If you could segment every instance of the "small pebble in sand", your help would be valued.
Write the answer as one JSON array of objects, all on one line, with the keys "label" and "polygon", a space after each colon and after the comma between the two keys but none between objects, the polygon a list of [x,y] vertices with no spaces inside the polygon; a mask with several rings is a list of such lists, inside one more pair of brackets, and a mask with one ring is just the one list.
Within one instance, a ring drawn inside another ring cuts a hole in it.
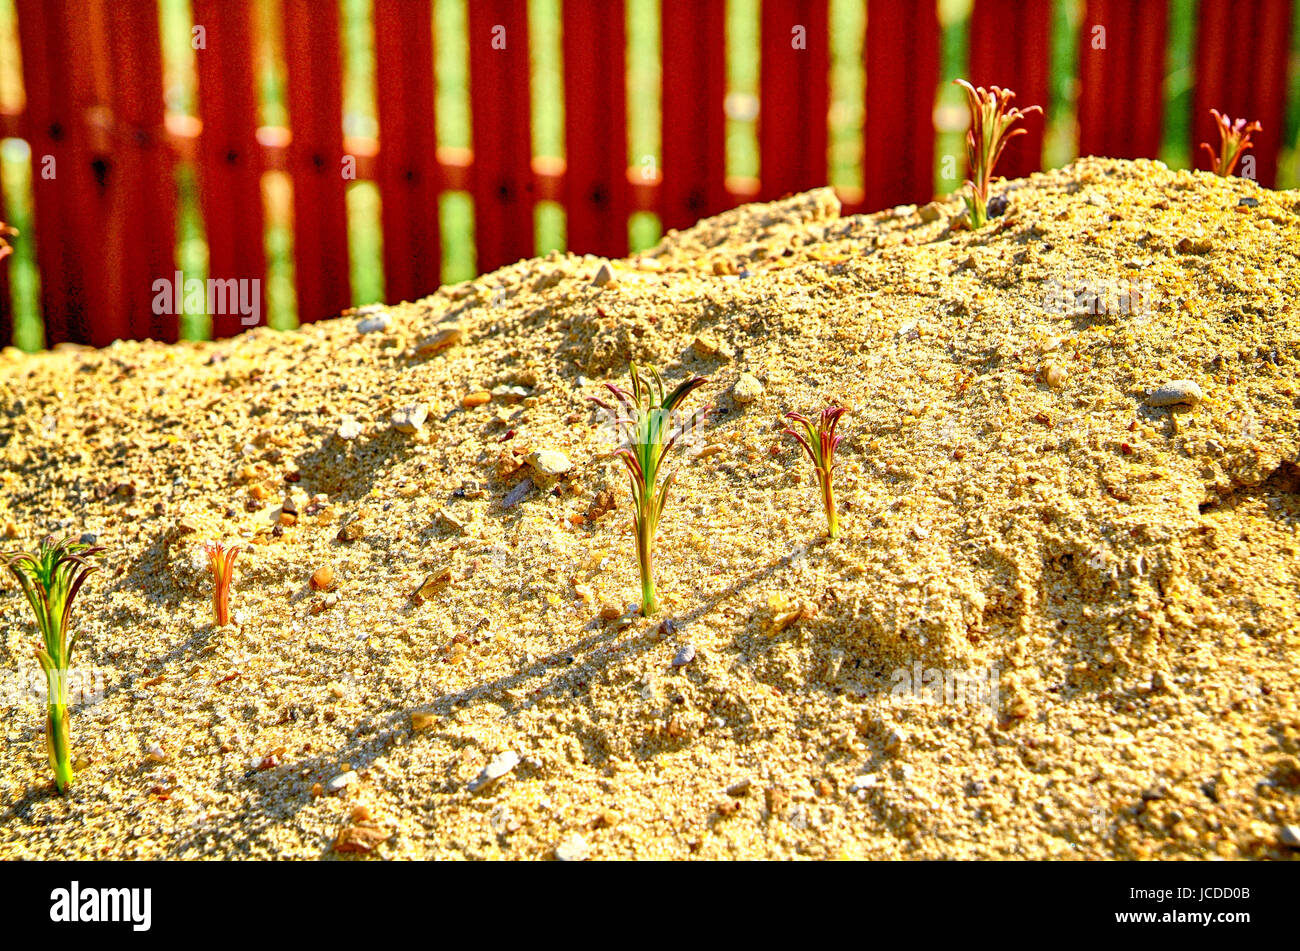
[{"label": "small pebble in sand", "polygon": [[519,757],[514,751],[506,751],[497,755],[478,775],[475,779],[468,784],[468,792],[477,793],[488,790],[514,769],[521,762]]},{"label": "small pebble in sand", "polygon": [[491,397],[498,402],[508,404],[517,404],[528,397],[528,390],[524,387],[517,385],[509,385],[503,384],[493,388],[491,392]]},{"label": "small pebble in sand", "polygon": [[530,453],[527,458],[528,464],[535,470],[545,476],[559,476],[569,471],[572,467],[572,463],[564,454],[553,450],[541,450]]},{"label": "small pebble in sand", "polygon": [[695,659],[696,653],[696,648],[691,644],[686,644],[679,649],[671,662],[673,667],[680,668],[689,664]]},{"label": "small pebble in sand", "polygon": [[614,275],[611,267],[608,261],[602,261],[594,276],[592,283],[596,286],[604,286],[610,283],[614,280]]},{"label": "small pebble in sand", "polygon": [[1058,389],[1064,385],[1068,374],[1064,367],[1054,362],[1048,362],[1043,365],[1040,372],[1042,381],[1048,386],[1053,389]]},{"label": "small pebble in sand", "polygon": [[555,856],[560,861],[586,861],[590,855],[590,848],[587,842],[581,835],[574,833],[562,841],[555,849]]},{"label": "small pebble in sand", "polygon": [[891,729],[886,735],[884,743],[884,749],[886,753],[895,754],[901,750],[906,740],[905,736],[899,729]]},{"label": "small pebble in sand", "polygon": [[1212,250],[1215,246],[1210,238],[1202,236],[1188,236],[1180,239],[1177,243],[1176,248],[1180,253],[1189,254],[1205,254]]},{"label": "small pebble in sand", "polygon": [[505,497],[502,502],[502,508],[508,509],[519,503],[522,499],[530,493],[534,487],[533,482],[529,479],[525,478],[512,489]]},{"label": "small pebble in sand", "polygon": [[491,401],[493,395],[488,391],[475,391],[466,394],[462,400],[462,406],[467,409],[474,408],[485,404]]},{"label": "small pebble in sand", "polygon": [[942,206],[937,202],[931,202],[920,207],[917,212],[922,222],[930,223],[939,220],[942,215]]},{"label": "small pebble in sand", "polygon": [[440,352],[460,342],[463,336],[462,328],[457,325],[453,325],[445,328],[418,345],[416,349],[417,354],[422,357],[428,357]]},{"label": "small pebble in sand", "polygon": [[1189,380],[1174,380],[1166,383],[1158,387],[1149,394],[1146,401],[1149,406],[1156,407],[1164,407],[1176,405],[1196,406],[1204,397],[1201,388],[1196,382]]},{"label": "small pebble in sand", "polygon": [[402,433],[415,433],[421,429],[428,414],[428,406],[424,403],[413,403],[401,407],[392,413],[392,427]]},{"label": "small pebble in sand", "polygon": [[391,325],[391,316],[386,312],[380,312],[368,316],[357,322],[356,327],[357,331],[361,334],[368,334],[387,330]]},{"label": "small pebble in sand", "polygon": [[341,791],[354,783],[358,778],[358,774],[354,771],[350,770],[332,777],[324,786],[326,792],[331,793],[336,793]]},{"label": "small pebble in sand", "polygon": [[764,391],[763,385],[753,374],[745,373],[740,375],[732,389],[732,396],[738,404],[744,405],[752,403],[759,398]]},{"label": "small pebble in sand", "polygon": [[313,589],[319,591],[327,590],[333,583],[334,579],[334,571],[330,565],[324,565],[316,569],[317,570],[311,575],[310,584]]},{"label": "small pebble in sand", "polygon": [[1278,839],[1280,843],[1291,848],[1300,849],[1300,825],[1294,824],[1280,826],[1278,833]]},{"label": "small pebble in sand", "polygon": [[601,606],[599,613],[600,620],[610,621],[616,619],[622,615],[622,609],[616,605],[607,603]]},{"label": "small pebble in sand", "polygon": [[155,742],[149,746],[146,755],[149,760],[155,762],[163,762],[168,759],[168,755],[161,745]]},{"label": "small pebble in sand", "polygon": [[357,438],[362,432],[361,426],[353,416],[344,416],[340,421],[337,433],[340,439],[349,441]]}]

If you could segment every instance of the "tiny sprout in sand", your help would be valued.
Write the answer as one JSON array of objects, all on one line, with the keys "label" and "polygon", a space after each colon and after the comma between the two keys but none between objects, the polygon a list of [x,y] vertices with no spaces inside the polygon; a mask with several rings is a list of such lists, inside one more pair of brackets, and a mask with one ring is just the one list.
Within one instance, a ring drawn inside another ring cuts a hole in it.
[{"label": "tiny sprout in sand", "polygon": [[803,434],[790,427],[782,432],[791,435],[803,446],[813,463],[822,494],[827,521],[829,538],[834,539],[839,535],[838,519],[833,491],[834,453],[843,438],[835,433],[839,419],[847,410],[843,407],[828,407],[822,411],[816,424],[801,414],[791,412],[785,413],[785,418],[799,423],[804,430]]},{"label": "tiny sprout in sand", "polygon": [[232,583],[235,559],[241,550],[239,546],[225,546],[218,542],[204,543],[203,548],[208,557],[213,576],[213,601],[214,621],[217,626],[224,626],[230,623],[229,599]]},{"label": "tiny sprout in sand", "polygon": [[1041,107],[1035,105],[1023,110],[1009,106],[1016,93],[995,85],[989,89],[974,86],[966,80],[958,79],[953,81],[965,91],[972,122],[967,134],[967,151],[971,177],[966,183],[971,193],[965,197],[971,229],[978,229],[987,222],[989,193],[994,168],[1007,142],[1017,135],[1026,133],[1024,128],[1011,129],[1012,125],[1034,112],[1042,113]]},{"label": "tiny sprout in sand", "polygon": [[1244,119],[1233,120],[1214,109],[1211,109],[1220,138],[1220,147],[1217,155],[1209,143],[1201,143],[1201,147],[1210,154],[1212,172],[1221,177],[1231,176],[1242,153],[1254,146],[1250,139],[1253,133],[1262,131],[1262,127],[1257,120],[1249,123]]},{"label": "tiny sprout in sand", "polygon": [[43,643],[35,652],[47,679],[48,705],[46,728],[47,750],[57,789],[63,793],[73,780],[68,703],[68,671],[76,637],[69,638],[68,628],[74,599],[87,578],[97,568],[88,561],[104,549],[65,539],[57,542],[48,538],[41,541],[36,552],[13,551],[0,553],[0,560],[17,579],[34,613]]},{"label": "tiny sprout in sand", "polygon": [[617,424],[626,441],[617,452],[629,471],[634,505],[634,524],[642,585],[642,613],[647,616],[657,613],[658,607],[653,576],[653,550],[659,522],[674,476],[670,475],[658,485],[659,471],[664,458],[679,438],[703,420],[709,407],[698,410],[676,424],[673,419],[674,412],[691,392],[707,381],[699,376],[688,378],[666,395],[661,375],[654,368],[644,375],[634,364],[631,368],[631,391],[609,383],[606,387],[618,401],[618,408],[593,397],[592,401],[615,415]]}]

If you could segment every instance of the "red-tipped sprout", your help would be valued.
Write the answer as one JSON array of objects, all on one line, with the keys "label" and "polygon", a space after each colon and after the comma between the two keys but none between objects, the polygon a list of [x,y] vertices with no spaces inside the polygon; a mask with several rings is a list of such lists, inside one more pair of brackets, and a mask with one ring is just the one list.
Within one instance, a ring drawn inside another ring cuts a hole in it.
[{"label": "red-tipped sprout", "polygon": [[66,539],[58,541],[48,538],[41,541],[36,552],[12,551],[0,553],[0,565],[6,566],[18,581],[34,613],[43,644],[35,652],[47,680],[48,702],[46,729],[47,752],[58,792],[65,792],[73,778],[68,705],[69,667],[76,636],[69,637],[69,625],[74,599],[89,575],[97,569],[89,561],[104,549]]},{"label": "red-tipped sprout", "polygon": [[631,480],[634,524],[642,586],[642,614],[648,617],[658,611],[653,574],[653,550],[659,522],[674,477],[670,474],[659,484],[661,463],[678,439],[703,421],[710,407],[703,407],[678,422],[673,419],[674,412],[691,392],[707,381],[699,376],[686,379],[666,396],[663,380],[657,370],[651,369],[646,376],[633,364],[631,370],[631,391],[609,383],[605,385],[617,402],[617,407],[594,397],[592,401],[614,415],[624,443],[616,453],[628,469]]},{"label": "red-tipped sprout", "polygon": [[833,490],[834,454],[842,439],[835,431],[840,418],[847,410],[843,407],[828,407],[822,411],[816,425],[803,415],[792,412],[785,413],[785,418],[798,423],[802,426],[804,434],[792,428],[784,429],[783,433],[794,437],[802,446],[812,460],[821,490],[826,514],[829,538],[834,539],[840,534]]},{"label": "red-tipped sprout", "polygon": [[238,546],[225,546],[217,542],[207,542],[202,545],[208,557],[213,576],[213,605],[214,621],[217,626],[224,626],[230,624],[229,598],[232,584],[235,559],[242,549]]},{"label": "red-tipped sprout", "polygon": [[966,140],[971,178],[966,183],[972,193],[965,197],[971,229],[978,229],[988,221],[989,191],[994,168],[1007,142],[1012,138],[1026,132],[1024,128],[1010,129],[1016,122],[1035,112],[1042,113],[1041,107],[1034,105],[1023,110],[1009,106],[1016,93],[995,85],[988,89],[974,86],[962,78],[953,81],[965,91],[972,122]]},{"label": "red-tipped sprout", "polygon": [[1201,147],[1209,153],[1212,172],[1221,177],[1227,177],[1232,175],[1238,161],[1245,150],[1252,148],[1251,134],[1262,131],[1262,127],[1258,121],[1248,122],[1244,119],[1233,120],[1214,109],[1211,109],[1220,138],[1220,146],[1218,154],[1208,143],[1201,143]]}]

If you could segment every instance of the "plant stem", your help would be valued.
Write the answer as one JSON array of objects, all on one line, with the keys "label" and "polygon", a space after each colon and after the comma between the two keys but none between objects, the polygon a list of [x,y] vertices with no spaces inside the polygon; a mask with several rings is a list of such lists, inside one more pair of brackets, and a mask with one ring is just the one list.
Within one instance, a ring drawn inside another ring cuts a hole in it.
[{"label": "plant stem", "polygon": [[61,794],[66,790],[73,780],[68,707],[66,703],[51,702],[48,706],[46,730],[47,747],[50,765],[55,777],[56,786]]},{"label": "plant stem", "polygon": [[648,617],[658,612],[653,575],[653,538],[648,531],[637,530],[637,544],[642,586],[642,615]]},{"label": "plant stem", "polygon": [[833,540],[839,536],[839,530],[836,506],[834,497],[832,481],[824,469],[818,469],[828,524],[828,537]]}]

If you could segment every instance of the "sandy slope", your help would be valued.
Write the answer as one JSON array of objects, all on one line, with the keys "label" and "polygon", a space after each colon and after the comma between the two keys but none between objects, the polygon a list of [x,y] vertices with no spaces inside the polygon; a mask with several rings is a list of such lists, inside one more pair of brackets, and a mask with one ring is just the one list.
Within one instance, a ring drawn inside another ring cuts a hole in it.
[{"label": "sandy slope", "polygon": [[[613,263],[614,283],[594,287],[595,258],[530,260],[392,311],[391,328],[362,335],[353,316],[282,335],[263,329],[223,343],[0,357],[0,528],[25,545],[51,529],[97,532],[111,555],[77,606],[81,661],[107,678],[102,700],[73,714],[74,741],[85,761],[68,799],[48,786],[40,705],[12,694],[1,701],[8,755],[0,763],[0,857],[333,856],[336,842],[387,857],[498,856],[809,857],[1295,857],[1285,826],[1300,823],[1299,599],[1300,197],[1140,162],[1087,161],[1010,185],[1011,213],[980,234],[948,230],[956,201],[927,223],[913,210],[842,219],[829,192],[735,210],[668,239],[645,257]],[[659,539],[659,586],[671,624],[621,614],[638,591],[625,480],[584,398],[625,375],[629,358],[658,364],[670,381],[701,372],[716,410],[700,441],[676,459],[679,482]],[[845,536],[827,545],[808,463],[779,432],[780,413],[847,404],[839,476]],[[198,540],[226,536],[251,542],[235,573],[237,625],[214,630]],[[9,681],[35,670],[28,608],[7,579],[0,588],[0,659]],[[997,667],[996,697],[961,692],[940,703],[903,702],[893,694],[914,672],[956,675]],[[1046,288],[1113,290],[1148,281],[1149,313],[1044,308]],[[1190,411],[1147,406],[1149,389],[1183,378],[1198,382],[1205,399]],[[419,433],[394,431],[392,410],[422,400],[430,411]],[[539,449],[565,453],[573,469],[547,478],[526,462]],[[471,791],[484,766],[505,752],[520,759],[504,778]],[[731,388],[742,372],[763,383],[758,400],[741,405]],[[334,569],[333,598],[307,584],[321,565]],[[461,338],[440,349],[419,346],[453,325]],[[466,395],[497,388],[490,402],[466,407]],[[337,435],[345,415],[360,424],[356,439]],[[670,665],[688,643],[695,660]]]}]

